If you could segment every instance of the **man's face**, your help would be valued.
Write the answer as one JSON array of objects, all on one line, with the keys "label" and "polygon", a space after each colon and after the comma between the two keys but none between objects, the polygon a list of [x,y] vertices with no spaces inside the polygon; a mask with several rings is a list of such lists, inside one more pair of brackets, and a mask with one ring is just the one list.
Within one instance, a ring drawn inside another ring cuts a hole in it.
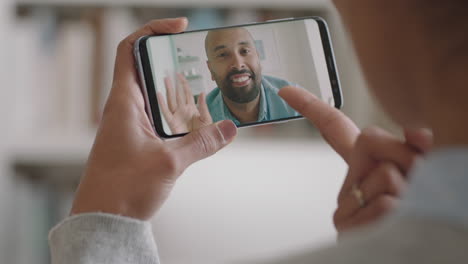
[{"label": "man's face", "polygon": [[260,92],[261,82],[261,67],[258,54],[255,47],[254,42],[249,32],[245,29],[241,28],[229,29],[209,32],[205,43],[208,60],[208,66],[212,76],[212,80],[216,82],[223,95],[232,101],[238,103],[247,103],[252,101],[257,98]]}]

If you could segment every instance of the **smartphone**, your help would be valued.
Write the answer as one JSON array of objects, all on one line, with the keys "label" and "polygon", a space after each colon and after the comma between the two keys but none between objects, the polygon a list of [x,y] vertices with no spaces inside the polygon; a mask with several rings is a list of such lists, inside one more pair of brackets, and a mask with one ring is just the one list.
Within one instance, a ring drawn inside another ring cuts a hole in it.
[{"label": "smartphone", "polygon": [[304,88],[336,108],[341,108],[343,101],[331,40],[326,22],[320,17],[305,17],[276,20],[258,23],[191,31],[175,34],[143,36],[135,42],[134,54],[143,92],[145,98],[147,114],[157,134],[164,139],[182,136],[191,131],[212,123],[227,119],[232,120],[238,127],[242,127],[294,120],[303,117],[278,96],[278,91],[285,86],[291,85]]}]

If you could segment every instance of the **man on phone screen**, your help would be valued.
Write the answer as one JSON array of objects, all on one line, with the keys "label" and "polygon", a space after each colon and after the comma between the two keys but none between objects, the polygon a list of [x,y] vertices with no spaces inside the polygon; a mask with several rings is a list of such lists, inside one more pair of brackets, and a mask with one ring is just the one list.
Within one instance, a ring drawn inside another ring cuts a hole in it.
[{"label": "man on phone screen", "polygon": [[295,85],[287,81],[271,76],[262,75],[262,70],[258,53],[252,36],[248,30],[244,28],[231,28],[218,30],[209,31],[205,39],[205,47],[208,67],[211,73],[211,78],[218,86],[207,95],[206,100],[211,116],[214,122],[222,120],[230,119],[237,125],[256,122],[260,122],[296,116],[300,115],[293,109],[282,99],[277,94],[280,89],[285,86]]}]

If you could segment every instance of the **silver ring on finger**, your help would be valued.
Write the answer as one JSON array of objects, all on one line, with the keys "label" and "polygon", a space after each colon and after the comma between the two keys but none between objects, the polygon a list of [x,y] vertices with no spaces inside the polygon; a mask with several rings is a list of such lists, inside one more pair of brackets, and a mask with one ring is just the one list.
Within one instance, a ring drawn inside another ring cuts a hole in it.
[{"label": "silver ring on finger", "polygon": [[364,196],[362,191],[358,186],[357,184],[353,184],[351,188],[351,193],[355,198],[358,203],[359,207],[361,207],[361,208],[365,206],[365,201]]}]

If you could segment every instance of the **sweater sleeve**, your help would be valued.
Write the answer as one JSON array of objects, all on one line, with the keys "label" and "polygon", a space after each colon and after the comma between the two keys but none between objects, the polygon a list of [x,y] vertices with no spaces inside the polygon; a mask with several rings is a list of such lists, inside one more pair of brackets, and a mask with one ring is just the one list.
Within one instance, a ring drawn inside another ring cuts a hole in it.
[{"label": "sweater sleeve", "polygon": [[116,215],[100,213],[87,213],[69,217],[60,223],[51,230],[49,234],[49,243],[51,254],[52,264],[94,264],[98,263],[107,264],[159,264],[159,259],[157,249],[154,241],[150,223],[131,218]]}]

